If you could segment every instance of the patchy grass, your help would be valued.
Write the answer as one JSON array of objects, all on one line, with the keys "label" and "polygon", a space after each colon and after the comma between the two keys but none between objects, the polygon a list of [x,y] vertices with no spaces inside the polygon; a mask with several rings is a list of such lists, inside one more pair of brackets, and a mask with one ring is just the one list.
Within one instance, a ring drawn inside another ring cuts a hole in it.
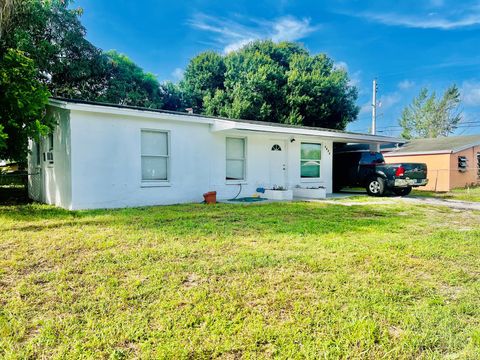
[{"label": "patchy grass", "polygon": [[454,189],[448,192],[441,193],[429,191],[413,190],[412,195],[418,196],[439,198],[444,199],[460,200],[465,201],[480,202],[480,186],[475,186],[477,187],[473,187]]},{"label": "patchy grass", "polygon": [[0,208],[0,358],[43,358],[277,358],[445,358],[478,359],[480,354],[480,213],[460,212],[441,207],[398,205],[369,205],[349,207],[317,203],[272,203],[255,205],[186,205],[105,211],[70,212],[35,204]]}]

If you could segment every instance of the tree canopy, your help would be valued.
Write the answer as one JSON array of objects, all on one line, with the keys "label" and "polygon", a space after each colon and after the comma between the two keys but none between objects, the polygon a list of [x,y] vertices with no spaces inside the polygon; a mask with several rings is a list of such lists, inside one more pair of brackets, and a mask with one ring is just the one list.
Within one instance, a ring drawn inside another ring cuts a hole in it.
[{"label": "tree canopy", "polygon": [[461,111],[459,107],[461,101],[459,88],[455,84],[447,88],[440,99],[435,92],[429,93],[428,89],[424,88],[420,91],[419,95],[413,99],[412,103],[403,110],[399,123],[403,129],[402,136],[407,139],[418,138],[435,138],[441,136],[447,136],[454,132],[462,118]]},{"label": "tree canopy", "polygon": [[27,139],[45,135],[55,125],[44,115],[49,96],[55,96],[171,110],[184,111],[186,107],[193,107],[197,113],[247,119],[343,129],[358,113],[356,88],[351,86],[346,71],[335,67],[332,59],[323,54],[312,56],[303,46],[291,42],[255,41],[234,52],[224,55],[211,51],[206,51],[191,59],[186,68],[183,80],[178,84],[170,82],[160,83],[154,74],[146,72],[125,55],[112,50],[104,52],[85,39],[86,31],[79,20],[83,9],[73,7],[73,0],[0,0],[0,104],[0,158],[24,160],[27,153]]},{"label": "tree canopy", "polygon": [[159,82],[153,74],[144,72],[142,68],[137,65],[125,55],[112,50],[105,53],[108,59],[107,74],[107,78],[105,86],[105,91],[96,99],[100,101],[120,104],[124,105],[141,106],[155,108],[160,108],[162,105],[162,95]]},{"label": "tree canopy", "polygon": [[38,81],[35,77],[37,71],[32,60],[26,57],[20,50],[8,49],[0,61],[0,159],[8,159],[20,162],[26,160],[28,138],[38,139],[40,135],[46,135],[53,124],[44,115],[45,106],[48,101],[49,93],[45,85]]},{"label": "tree canopy", "polygon": [[15,0],[15,10],[10,17],[11,31],[5,32],[1,39],[0,48],[5,49],[11,48],[23,51],[26,56],[33,60],[34,64],[38,70],[35,77],[46,85],[54,96],[74,97],[94,100],[103,89],[105,82],[107,59],[103,56],[102,51],[85,39],[86,31],[79,19],[82,9],[70,9],[71,1],[67,0],[50,0],[46,1],[30,0]]},{"label": "tree canopy", "polygon": [[346,70],[334,66],[334,61],[324,54],[312,56],[299,44],[288,42],[275,43],[267,40],[253,42],[236,51],[223,56],[210,52],[203,53],[192,59],[188,66],[181,86],[184,91],[186,101],[193,99],[191,105],[202,113],[237,118],[344,129],[347,124],[355,119],[358,113],[357,101],[357,89],[351,85]]}]

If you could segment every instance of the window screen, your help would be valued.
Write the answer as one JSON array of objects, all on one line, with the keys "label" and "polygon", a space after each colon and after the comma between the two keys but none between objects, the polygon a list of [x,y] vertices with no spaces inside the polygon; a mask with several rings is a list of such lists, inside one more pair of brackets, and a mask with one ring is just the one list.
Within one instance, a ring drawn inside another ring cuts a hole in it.
[{"label": "window screen", "polygon": [[244,138],[226,138],[226,180],[245,180],[245,167],[246,163],[245,154],[245,144],[246,142]]},{"label": "window screen", "polygon": [[458,170],[461,172],[466,172],[467,170],[467,158],[464,156],[459,156],[458,159]]},{"label": "window screen", "polygon": [[169,177],[168,170],[169,155],[168,144],[168,133],[166,132],[141,130],[141,157],[142,179],[144,181],[167,181]]},{"label": "window screen", "polygon": [[321,154],[321,144],[307,143],[301,143],[301,178],[320,178]]}]

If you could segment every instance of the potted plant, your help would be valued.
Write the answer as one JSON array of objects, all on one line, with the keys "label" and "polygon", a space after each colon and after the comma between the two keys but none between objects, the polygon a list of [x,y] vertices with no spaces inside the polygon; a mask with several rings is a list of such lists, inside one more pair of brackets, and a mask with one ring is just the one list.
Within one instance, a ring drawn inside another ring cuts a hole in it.
[{"label": "potted plant", "polygon": [[326,198],[326,188],[322,186],[315,186],[303,188],[297,185],[293,190],[293,196],[300,198],[315,199],[322,199]]},{"label": "potted plant", "polygon": [[282,186],[274,186],[270,189],[265,189],[264,196],[266,198],[272,200],[292,200],[293,198],[293,194],[292,190],[287,189]]}]

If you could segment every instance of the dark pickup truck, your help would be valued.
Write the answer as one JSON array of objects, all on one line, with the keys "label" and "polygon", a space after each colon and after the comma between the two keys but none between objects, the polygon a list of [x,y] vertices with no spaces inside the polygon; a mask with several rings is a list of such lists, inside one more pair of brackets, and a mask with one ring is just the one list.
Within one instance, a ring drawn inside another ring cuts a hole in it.
[{"label": "dark pickup truck", "polygon": [[338,152],[334,154],[333,167],[333,185],[334,191],[338,191],[345,187],[365,187],[369,195],[376,196],[381,196],[388,190],[393,191],[396,195],[403,196],[408,195],[411,191],[412,187],[424,186],[428,183],[427,174],[427,168],[426,164],[420,163],[408,163],[386,164],[382,154],[378,152],[364,151],[355,151],[351,152]]}]

